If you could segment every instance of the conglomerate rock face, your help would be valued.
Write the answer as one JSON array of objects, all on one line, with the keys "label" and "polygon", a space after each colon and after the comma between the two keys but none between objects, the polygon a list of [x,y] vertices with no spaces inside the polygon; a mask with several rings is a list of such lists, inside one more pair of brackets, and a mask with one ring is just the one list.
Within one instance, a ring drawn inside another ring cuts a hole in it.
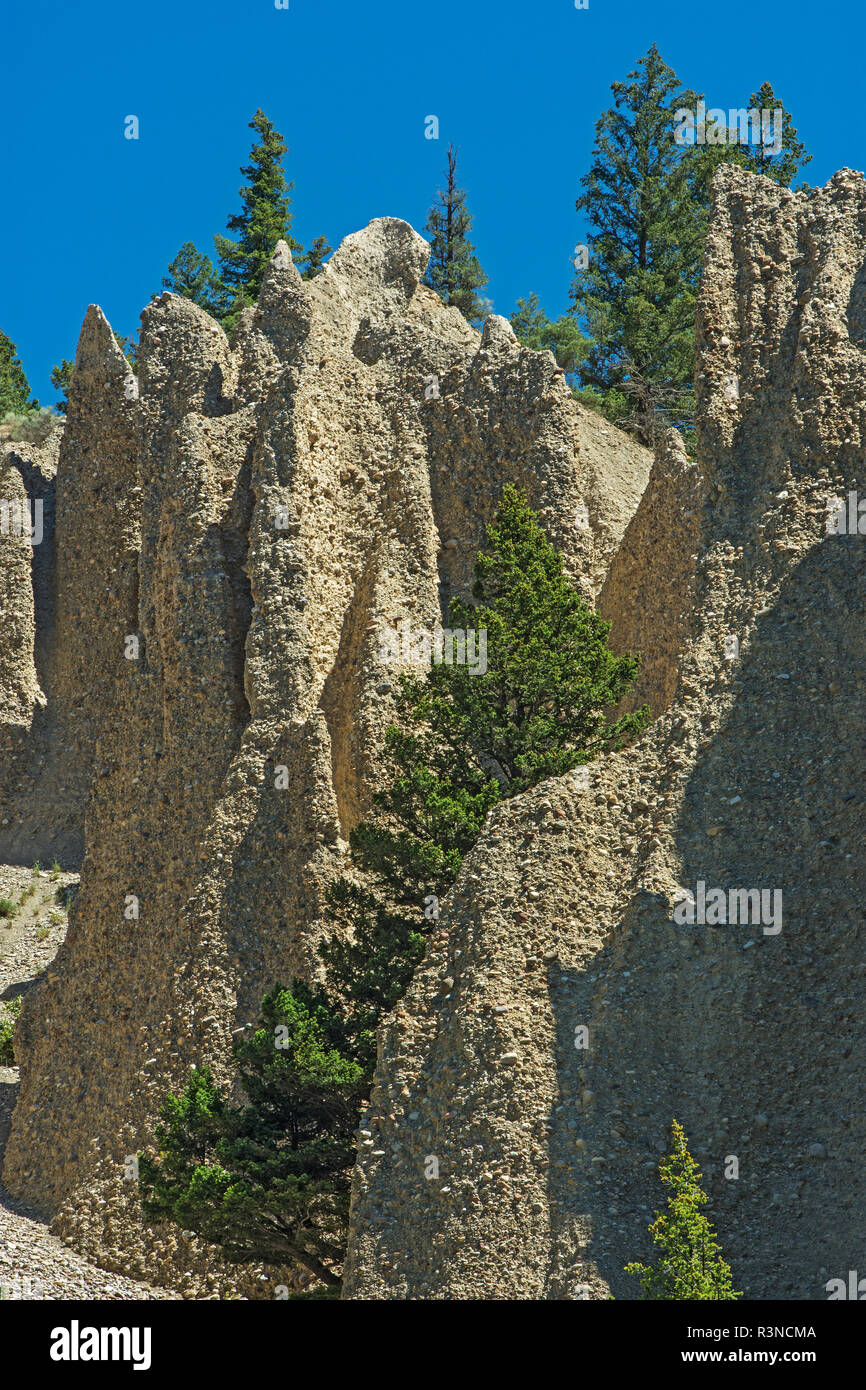
[{"label": "conglomerate rock face", "polygon": [[866,1238],[866,1041],[861,1024],[864,992],[864,728],[866,724],[866,540],[857,525],[866,476],[866,182],[843,170],[822,190],[796,194],[727,167],[716,179],[699,314],[699,457],[692,468],[671,436],[663,441],[647,493],[613,562],[600,600],[617,640],[640,643],[647,659],[644,691],[663,713],[635,747],[592,764],[587,785],[574,773],[497,806],[444,906],[433,947],[382,1035],[376,1086],[361,1128],[346,1285],[349,1298],[635,1298],[625,1263],[652,1255],[646,1227],[663,1199],[656,1172],[673,1117],[683,1124],[703,1171],[724,1251],[747,1298],[812,1300],[858,1264]]},{"label": "conglomerate rock face", "polygon": [[[157,1102],[204,1060],[226,1077],[232,1033],[254,1020],[264,991],[295,976],[317,977],[324,889],[347,864],[349,831],[368,806],[398,670],[411,663],[417,635],[442,623],[451,594],[467,594],[473,559],[507,481],[522,485],[587,596],[594,599],[647,482],[648,453],[576,404],[551,355],[520,349],[506,320],[490,316],[481,335],[420,283],[429,247],[406,223],[383,218],[346,239],[317,279],[303,283],[283,243],[276,250],[256,308],[246,312],[231,348],[219,326],[188,300],[165,294],[144,310],[137,378],[132,376],[99,309],[89,309],[82,331],[57,477],[55,633],[47,705],[55,721],[47,774],[64,793],[67,828],[86,799],[86,853],[66,943],[26,1002],[17,1034],[22,1083],[3,1173],[5,1184],[54,1217],[56,1231],[104,1264],[159,1280],[196,1267],[196,1255],[170,1232],[157,1239],[141,1225],[125,1158],[149,1143]],[[35,642],[26,553],[19,546],[0,579],[17,597],[14,645],[24,655]],[[6,691],[10,715],[25,733],[41,694],[23,659]],[[388,632],[399,634],[400,662],[386,664]],[[18,822],[19,853],[35,830]]]},{"label": "conglomerate rock face", "polygon": [[[0,677],[0,862],[20,862],[22,856],[32,859],[64,853],[63,813],[56,804],[38,797],[37,792],[50,767],[49,751],[53,740],[54,702],[48,710],[52,679],[53,638],[55,634],[54,579],[57,456],[62,432],[58,427],[41,443],[0,440],[0,614],[2,618]],[[83,806],[78,817],[79,830],[83,827]]]}]

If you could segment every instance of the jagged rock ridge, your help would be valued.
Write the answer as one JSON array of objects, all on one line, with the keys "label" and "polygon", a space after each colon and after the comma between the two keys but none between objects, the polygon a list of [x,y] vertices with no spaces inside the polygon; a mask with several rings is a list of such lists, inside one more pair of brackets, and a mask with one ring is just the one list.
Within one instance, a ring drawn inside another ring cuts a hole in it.
[{"label": "jagged rock ridge", "polygon": [[141,1225],[124,1160],[148,1142],[159,1097],[203,1060],[225,1076],[232,1032],[255,1018],[261,995],[277,981],[317,976],[323,888],[347,863],[347,833],[369,803],[397,667],[382,668],[380,633],[405,621],[418,628],[441,622],[450,594],[467,590],[473,557],[506,481],[523,484],[587,596],[594,597],[647,481],[647,453],[576,404],[551,356],[520,349],[506,320],[490,316],[480,335],[420,283],[429,247],[404,221],[382,218],[344,241],[321,276],[303,283],[282,243],[273,258],[256,308],[246,313],[231,348],[218,325],[187,300],[164,294],[143,312],[138,379],[132,378],[99,309],[89,309],[82,332],[57,478],[57,728],[76,761],[67,778],[75,805],[89,795],[81,885],[66,944],[28,998],[20,1025],[21,1088],[3,1174],[8,1186],[54,1217],[55,1229],[95,1259],[132,1273],[168,1279],[195,1263],[172,1232],[156,1241]]}]

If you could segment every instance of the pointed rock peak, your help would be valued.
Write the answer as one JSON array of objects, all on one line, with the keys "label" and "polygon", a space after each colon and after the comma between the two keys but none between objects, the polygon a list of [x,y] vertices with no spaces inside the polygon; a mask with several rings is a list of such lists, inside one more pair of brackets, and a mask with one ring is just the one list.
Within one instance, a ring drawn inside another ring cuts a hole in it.
[{"label": "pointed rock peak", "polygon": [[271,264],[275,269],[284,270],[288,270],[294,266],[290,249],[286,241],[281,239],[277,243],[271,260]]},{"label": "pointed rock peak", "polygon": [[264,275],[252,325],[270,341],[280,361],[292,360],[300,344],[304,342],[309,332],[312,312],[306,285],[293,262],[288,244],[282,239],[277,244]]},{"label": "pointed rock peak", "polygon": [[302,277],[294,264],[288,244],[283,239],[277,243],[263,278],[259,298],[259,304],[271,302],[276,295],[288,288],[296,290],[303,285]]},{"label": "pointed rock peak", "polygon": [[75,364],[76,372],[89,375],[97,375],[106,381],[113,379],[123,380],[131,373],[125,357],[101,308],[92,303],[87,309],[76,349]]},{"label": "pointed rock peak", "polygon": [[430,252],[429,244],[403,219],[386,217],[372,220],[365,229],[345,237],[323,272],[329,277],[339,276],[353,283],[351,288],[359,300],[369,300],[386,288],[397,287],[408,302],[425,272]]},{"label": "pointed rock peak", "polygon": [[481,348],[502,347],[513,348],[519,344],[511,324],[508,319],[496,314],[490,314],[484,319]]}]

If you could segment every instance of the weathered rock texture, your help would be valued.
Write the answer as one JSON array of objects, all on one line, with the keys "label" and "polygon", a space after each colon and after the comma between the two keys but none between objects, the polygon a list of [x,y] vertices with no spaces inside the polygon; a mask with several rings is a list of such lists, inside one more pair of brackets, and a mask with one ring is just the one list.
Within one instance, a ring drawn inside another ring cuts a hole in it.
[{"label": "weathered rock texture", "polygon": [[[41,445],[7,444],[5,450],[6,477],[19,475],[32,513],[35,502],[42,505],[41,539],[28,550],[33,560],[23,568],[23,549],[9,602],[31,616],[16,626],[15,650],[7,667],[30,692],[23,704],[3,699],[0,715],[7,730],[6,753],[0,760],[0,862],[60,861],[65,867],[79,867],[84,850],[84,822],[97,734],[113,706],[115,689],[124,660],[123,634],[135,626],[138,540],[137,523],[137,383],[100,309],[91,305],[81,332],[66,426]],[[0,567],[10,557],[4,536],[0,536]]]},{"label": "weathered rock texture", "polygon": [[[40,796],[39,789],[49,771],[53,715],[48,712],[54,615],[54,586],[55,479],[61,431],[58,427],[42,444],[0,441],[0,612],[2,619],[0,674],[0,862],[42,858],[50,845],[52,854],[65,852],[64,835],[58,835],[62,818],[51,803]],[[83,828],[83,805],[78,816],[79,829]]]},{"label": "weathered rock texture", "polygon": [[256,309],[247,312],[231,350],[221,329],[189,301],[165,294],[144,311],[137,384],[129,374],[98,309],[85,319],[58,475],[58,599],[55,662],[65,743],[86,753],[69,779],[76,798],[91,777],[81,886],[64,948],[27,1000],[20,1026],[21,1090],[4,1168],[4,1182],[55,1217],[55,1230],[103,1263],[151,1278],[172,1278],[181,1259],[174,1234],[155,1243],[140,1224],[123,1157],[149,1143],[157,1100],[204,1060],[225,1076],[232,1032],[254,1020],[263,993],[276,982],[317,975],[323,889],[347,862],[347,834],[369,802],[396,669],[381,663],[380,634],[406,620],[413,630],[440,622],[451,593],[466,593],[473,559],[506,481],[522,484],[588,596],[596,595],[650,472],[647,453],[576,405],[551,356],[520,349],[507,322],[491,315],[480,335],[420,283],[429,247],[405,222],[384,218],[345,240],[320,278],[302,283],[283,244],[275,254]]},{"label": "weathered rock texture", "polygon": [[[859,1266],[866,1238],[864,973],[863,729],[866,718],[866,538],[826,532],[828,498],[866,490],[866,183],[844,170],[822,190],[797,194],[730,168],[717,174],[699,317],[699,464],[693,471],[669,438],[601,596],[619,638],[647,652],[646,688],[667,709],[635,748],[592,765],[589,791],[563,777],[497,808],[444,908],[438,939],[382,1036],[376,1091],[363,1125],[354,1196],[346,1294],[358,1298],[635,1298],[637,1283],[622,1272],[628,1260],[652,1255],[646,1228],[662,1195],[655,1170],[674,1116],[683,1123],[703,1168],[724,1250],[747,1298],[821,1299],[826,1281]],[[674,924],[676,889],[781,890],[783,926]]]},{"label": "weathered rock texture", "polygon": [[678,432],[668,429],[658,445],[649,483],[615,554],[598,597],[598,610],[612,624],[611,645],[618,651],[639,652],[642,658],[638,680],[621,705],[625,711],[648,704],[654,716],[668,708],[676,690],[680,664],[694,626],[694,587],[704,496],[703,479],[698,465],[688,458]]}]

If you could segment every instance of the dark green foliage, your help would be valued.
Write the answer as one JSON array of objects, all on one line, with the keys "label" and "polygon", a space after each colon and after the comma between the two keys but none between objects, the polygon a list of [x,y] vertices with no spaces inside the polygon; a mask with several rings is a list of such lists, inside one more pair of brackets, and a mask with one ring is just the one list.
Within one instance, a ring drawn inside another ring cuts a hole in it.
[{"label": "dark green foliage", "polygon": [[[523,492],[507,484],[495,520],[487,528],[487,546],[477,555],[472,605],[455,598],[450,605],[450,628],[486,634],[486,672],[467,664],[434,664],[426,679],[402,676],[398,710],[409,727],[389,729],[385,746],[393,776],[373,800],[386,819],[404,828],[394,837],[395,865],[408,853],[410,862],[395,875],[424,880],[423,870],[453,879],[463,853],[476,839],[489,811],[501,795],[513,795],[627,743],[647,725],[646,709],[610,721],[605,711],[618,704],[636,679],[640,660],[634,655],[616,656],[606,644],[610,627],[590,608],[563,569],[562,557],[545,535]],[[352,840],[367,855],[382,837],[361,826]]]},{"label": "dark green foliage", "polygon": [[325,236],[318,236],[314,240],[309,249],[305,254],[301,263],[304,267],[301,273],[303,279],[313,279],[324,269],[324,263],[333,250]]},{"label": "dark green foliage", "polygon": [[260,108],[249,124],[259,137],[251,152],[250,163],[240,171],[249,182],[239,190],[243,211],[228,218],[227,228],[240,234],[236,240],[217,235],[214,240],[221,265],[222,280],[227,287],[257,298],[265,271],[279,240],[286,241],[294,257],[301,255],[304,249],[291,235],[292,216],[290,209],[292,183],[286,181],[281,162],[288,149],[282,137]]},{"label": "dark green foliage", "polygon": [[[607,645],[609,626],[587,605],[563,569],[561,556],[545,535],[524,494],[509,484],[475,565],[474,606],[455,599],[450,608],[451,631],[475,632],[475,665],[438,661],[424,678],[402,674],[396,703],[398,720],[386,733],[384,785],[373,797],[374,815],[351,831],[351,846],[362,866],[378,880],[378,892],[364,895],[343,879],[330,891],[329,908],[339,905],[342,932],[354,921],[362,926],[366,951],[372,922],[378,923],[376,969],[382,982],[411,974],[424,925],[422,902],[448,893],[466,853],[476,842],[493,807],[500,801],[630,742],[649,722],[646,708],[612,721],[607,715],[634,683],[640,660],[632,655],[615,656]],[[486,671],[480,658],[482,633],[486,634]],[[380,994],[374,998],[380,1014],[388,1007]],[[363,950],[351,963],[360,970]]]},{"label": "dark green foliage", "polygon": [[449,694],[452,708],[462,723],[467,753],[495,762],[505,774],[507,795],[514,795],[549,777],[559,775],[633,739],[648,723],[647,709],[610,721],[605,711],[618,704],[636,680],[640,659],[632,654],[616,656],[607,645],[610,626],[590,608],[564,570],[561,555],[546,537],[524,494],[510,484],[505,487],[496,520],[487,528],[487,546],[476,558],[473,607],[455,599],[451,604],[450,625],[487,631],[488,669],[484,675],[473,674],[469,666],[437,667],[431,674],[431,684],[438,695]]},{"label": "dark green foliage", "polygon": [[[327,898],[331,915],[340,927],[337,940],[355,925],[361,949],[345,957],[344,978],[355,979],[375,939],[368,988],[378,979],[378,992],[371,992],[370,1020],[391,1008],[399,993],[386,1002],[385,987],[410,977],[423,943],[422,903],[448,893],[465,855],[477,841],[492,808],[501,800],[630,742],[649,722],[646,708],[611,721],[606,714],[630,689],[640,666],[637,656],[614,656],[607,644],[609,628],[584,602],[522,493],[509,484],[475,565],[474,606],[453,600],[450,611],[451,630],[474,631],[476,664],[434,664],[425,678],[402,674],[396,704],[399,722],[386,732],[384,786],[373,797],[374,815],[351,831],[350,842],[361,865],[378,880],[378,890],[365,892],[340,879]],[[486,633],[486,672],[480,662],[482,633]]]},{"label": "dark green foliage", "polygon": [[633,429],[643,444],[653,445],[656,409],[664,407],[667,420],[677,423],[690,416],[695,304],[705,227],[694,201],[686,150],[674,141],[674,111],[695,104],[695,94],[685,92],[654,44],[625,82],[613,82],[614,105],[597,122],[593,163],[576,206],[589,223],[589,267],[576,275],[571,292],[574,307],[594,342],[580,368],[581,385],[600,393],[609,419]]},{"label": "dark green foliage", "polygon": [[518,300],[510,321],[518,340],[522,345],[537,351],[549,350],[568,376],[574,374],[580,362],[584,360],[591,346],[590,340],[582,333],[575,317],[571,314],[562,315],[555,321],[550,319],[543,310],[536,294],[530,293],[528,298]]},{"label": "dark green foliage", "polygon": [[749,99],[749,107],[764,111],[783,111],[781,148],[777,153],[768,142],[745,146],[744,166],[753,172],[769,178],[784,187],[791,187],[795,178],[802,166],[811,161],[812,157],[799,139],[790,114],[784,110],[783,103],[776,96],[770,83],[765,82]]},{"label": "dark green foliage", "polygon": [[[707,122],[707,142],[693,147],[690,161],[696,196],[707,208],[709,203],[709,186],[712,175],[720,163],[727,162],[769,178],[783,187],[791,187],[801,167],[813,159],[799,139],[790,114],[784,110],[783,103],[775,94],[770,83],[765,82],[750,98],[746,110],[754,110],[760,113],[781,111],[781,135],[780,148],[776,150],[770,137],[774,127],[770,121],[766,133],[768,138],[755,142],[729,144],[727,126],[715,129],[715,122]],[[725,143],[714,143],[724,136]]]},{"label": "dark green foliage", "polygon": [[19,995],[13,999],[0,1004],[0,1065],[10,1067],[15,1066],[14,1048],[13,1044],[15,1028],[24,997]]},{"label": "dark green foliage", "polygon": [[57,402],[56,409],[65,416],[68,408],[68,398],[74,367],[74,360],[62,359],[60,363],[52,367],[50,378],[52,385],[56,391],[62,393],[62,399]]},{"label": "dark green foliage", "polygon": [[[684,90],[654,44],[625,82],[613,82],[614,105],[597,122],[593,163],[576,204],[589,226],[590,265],[576,275],[570,292],[575,312],[592,339],[592,347],[579,364],[582,401],[600,407],[611,421],[634,432],[646,446],[654,442],[657,421],[683,429],[687,442],[693,437],[694,314],[708,220],[711,176],[720,162],[733,162],[789,186],[800,166],[809,160],[787,113],[783,119],[782,149],[775,155],[768,146],[676,143],[674,115],[678,109],[696,111],[698,94]],[[769,111],[782,107],[767,82],[750,99],[750,106]]]},{"label": "dark green foliage", "polygon": [[376,1031],[382,1019],[403,996],[424,953],[424,937],[414,916],[390,910],[374,892],[341,877],[327,893],[328,915],[335,931],[330,943],[322,947],[322,955],[328,970],[329,990],[338,1002],[343,1049],[362,1067],[365,1077],[370,1081],[376,1058]]},{"label": "dark green foliage", "polygon": [[175,257],[168,265],[168,275],[162,278],[163,287],[194,302],[217,320],[222,320],[230,310],[233,297],[222,281],[209,256],[198,251],[193,242],[189,241],[184,243]]},{"label": "dark green foliage", "polygon": [[466,192],[457,186],[456,177],[457,150],[450,145],[447,152],[447,179],[445,191],[438,191],[437,201],[429,211],[425,230],[431,241],[431,254],[424,282],[437,292],[446,304],[455,305],[470,322],[477,322],[486,314],[487,306],[476,293],[489,282],[481,267],[469,236],[472,220],[466,206]]},{"label": "dark green foliage", "polygon": [[39,403],[30,401],[30,388],[15,346],[6,334],[0,331],[0,418],[7,413],[19,414],[36,407]]},{"label": "dark green foliage", "polygon": [[294,185],[285,179],[281,161],[289,148],[261,109],[249,124],[259,137],[250,155],[250,164],[240,170],[249,182],[239,190],[243,211],[228,218],[228,228],[240,234],[236,239],[220,236],[214,238],[221,269],[191,243],[186,241],[170,265],[162,286],[197,303],[221,323],[230,338],[244,310],[256,303],[266,269],[280,240],[285,240],[304,279],[312,279],[322,271],[326,259],[334,250],[323,236],[316,237],[308,251],[292,236],[291,192]]},{"label": "dark green foliage", "polygon": [[632,1263],[625,1267],[625,1273],[640,1275],[643,1300],[735,1300],[742,1296],[731,1288],[731,1269],[719,1254],[720,1248],[712,1227],[700,1208],[709,1200],[700,1185],[701,1174],[689,1152],[683,1127],[674,1120],[672,1124],[672,1152],[659,1165],[660,1180],[669,1188],[667,1213],[658,1213],[650,1229],[654,1243],[662,1253],[655,1267]]},{"label": "dark green foliage", "polygon": [[226,1100],[207,1069],[193,1072],[182,1095],[166,1097],[161,1110],[162,1122],[157,1129],[158,1157],[139,1156],[139,1181],[145,1215],[152,1220],[170,1219],[220,1247],[227,1259],[237,1262],[257,1259],[276,1264],[298,1261],[328,1285],[340,1282],[332,1266],[343,1258],[355,1130],[364,1087],[361,1067],[340,1054],[341,1031],[321,998],[296,981],[291,991],[278,987],[263,1000],[261,1018],[253,1037],[235,1042],[235,1058],[248,1105],[238,1106]]}]

